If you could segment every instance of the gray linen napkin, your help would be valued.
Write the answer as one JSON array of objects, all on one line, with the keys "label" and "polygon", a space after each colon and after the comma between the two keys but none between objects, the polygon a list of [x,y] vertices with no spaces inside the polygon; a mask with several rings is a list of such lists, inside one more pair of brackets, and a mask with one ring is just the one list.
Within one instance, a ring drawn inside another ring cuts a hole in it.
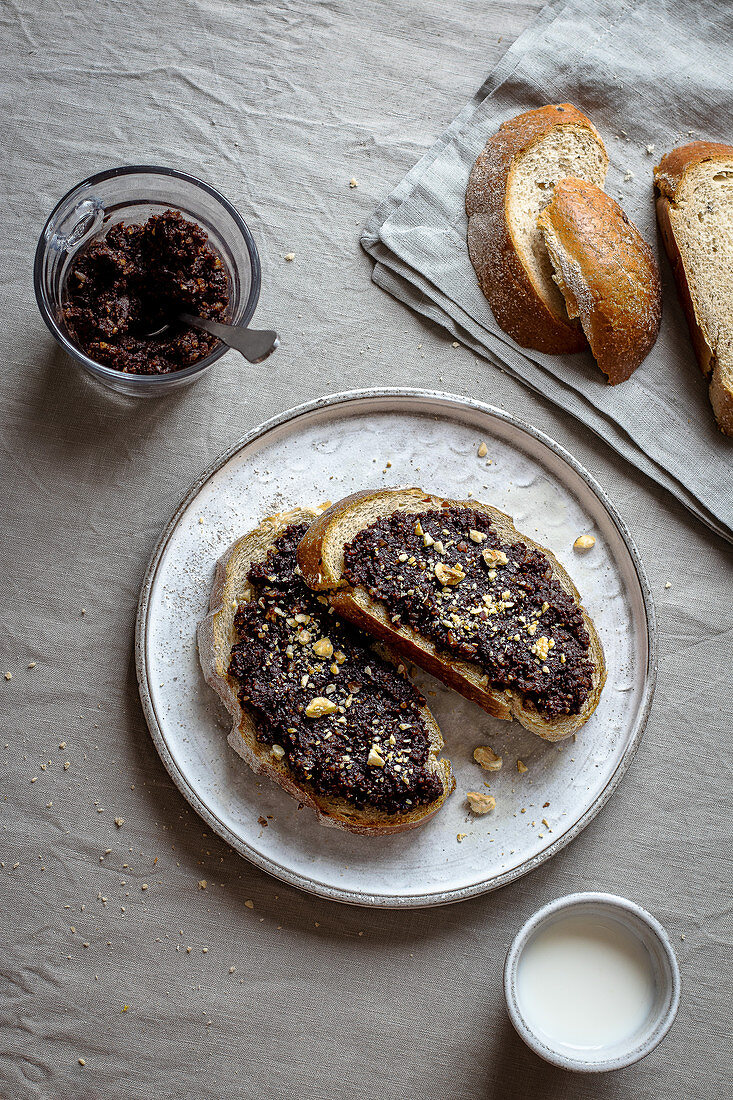
[{"label": "gray linen napkin", "polygon": [[[695,139],[733,140],[733,3],[711,0],[551,0],[533,25],[516,41],[476,95],[367,222],[361,244],[376,262],[373,281],[416,311],[441,324],[479,354],[566,409],[636,466],[662,485],[712,529],[733,542],[733,441],[717,431],[707,396],[707,385],[697,366],[668,265],[656,229],[651,170],[666,150]],[[604,138],[611,160],[605,189],[617,199],[659,254],[664,288],[664,309],[661,333],[651,354],[628,382],[610,388],[589,354],[555,357],[520,348],[497,327],[467,255],[464,198],[469,170],[489,135],[506,119],[544,103],[571,101],[588,114]]]}]

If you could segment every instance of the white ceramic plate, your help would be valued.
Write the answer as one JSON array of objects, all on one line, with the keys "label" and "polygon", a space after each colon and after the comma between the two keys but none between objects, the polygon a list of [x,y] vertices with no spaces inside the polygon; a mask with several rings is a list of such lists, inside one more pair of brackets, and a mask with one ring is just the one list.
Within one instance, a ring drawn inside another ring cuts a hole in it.
[{"label": "white ceramic plate", "polygon": [[[656,678],[654,612],[643,568],[626,529],[598,485],[570,455],[543,434],[499,410],[448,394],[399,390],[347,393],[321,399],[270,420],[240,442],[197,481],[167,526],[149,566],[140,599],[135,654],[142,702],[154,742],[169,772],[191,805],[228,844],[261,868],[297,887],[344,902],[385,907],[440,905],[497,888],[543,863],[581,831],[612,793],[633,756],[648,715]],[[575,740],[551,746],[514,723],[499,722],[421,672],[416,677],[442,728],[458,786],[442,810],[421,828],[393,837],[367,838],[324,827],[274,784],[255,776],[226,743],[227,721],[199,668],[195,639],[196,624],[206,611],[215,561],[234,539],[256,526],[264,516],[298,505],[334,500],[362,487],[415,485],[449,497],[483,499],[513,516],[517,528],[551,549],[568,568],[599,631],[606,654],[609,677],[598,708]],[[483,788],[487,780],[498,805],[491,815],[475,818],[466,807],[465,791]],[[472,761],[473,748],[488,743],[505,759],[499,773],[484,772]],[[596,546],[583,556],[573,551],[573,541],[581,532],[595,535]],[[483,440],[488,456],[476,454]],[[518,774],[518,758],[529,770]]]}]

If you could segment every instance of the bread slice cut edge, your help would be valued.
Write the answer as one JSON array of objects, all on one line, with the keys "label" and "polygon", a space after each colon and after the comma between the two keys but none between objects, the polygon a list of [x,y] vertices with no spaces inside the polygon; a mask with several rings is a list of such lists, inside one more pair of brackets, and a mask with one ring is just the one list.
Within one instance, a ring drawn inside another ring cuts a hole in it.
[{"label": "bread slice cut edge", "polygon": [[[510,517],[491,506],[474,500],[454,500],[429,494],[418,488],[366,490],[351,495],[331,506],[314,521],[298,547],[298,561],[307,583],[315,590],[323,592],[339,615],[392,646],[396,651],[499,719],[517,719],[521,725],[548,741],[562,740],[581,728],[597,707],[606,678],[606,668],[602,645],[594,624],[581,603],[580,595],[566,570],[550,551],[516,530]],[[405,624],[392,624],[384,605],[371,597],[362,586],[350,586],[343,575],[344,548],[358,532],[378,519],[398,511],[418,513],[448,507],[468,508],[488,514],[501,539],[510,542],[519,541],[542,552],[551,563],[553,576],[580,607],[590,640],[589,656],[595,668],[592,689],[579,714],[549,718],[527,705],[517,692],[493,687],[480,665],[453,657]]]},{"label": "bread slice cut edge", "polygon": [[609,161],[602,139],[588,118],[570,103],[541,107],[508,120],[488,140],[472,169],[466,190],[467,235],[468,251],[482,291],[500,327],[522,346],[548,353],[574,353],[588,347],[581,326],[568,316],[563,300],[552,278],[552,270],[536,224],[538,212],[551,198],[556,180],[575,174],[603,186]]},{"label": "bread slice cut edge", "polygon": [[[407,831],[424,823],[439,810],[456,785],[448,760],[439,757],[443,739],[436,721],[426,705],[419,710],[428,730],[430,741],[429,767],[439,774],[443,787],[443,794],[434,802],[401,814],[389,813],[370,806],[360,810],[345,799],[322,794],[294,774],[285,761],[278,761],[272,754],[270,746],[257,741],[255,716],[240,702],[236,683],[228,672],[232,645],[238,640],[234,630],[234,618],[238,604],[252,598],[253,590],[246,577],[252,564],[263,559],[269,548],[289,525],[316,520],[323,508],[297,508],[265,518],[258,527],[234,542],[217,562],[208,615],[199,623],[197,634],[199,657],[205,680],[217,694],[232,717],[232,726],[228,738],[229,744],[255,772],[269,778],[302,804],[314,810],[321,824],[362,835],[377,836]],[[376,644],[372,646],[380,657],[396,665],[400,660],[389,647]]]},{"label": "bread slice cut edge", "polygon": [[[733,250],[733,146],[709,142],[693,142],[671,150],[654,169],[657,220],[669,259],[699,365],[709,384],[709,397],[718,426],[725,435],[733,435],[733,279],[731,275]],[[727,262],[720,254],[700,245],[710,223],[715,227],[727,249]],[[720,288],[706,300],[703,285],[721,259]],[[726,209],[716,211],[716,196],[712,185],[717,184],[719,197],[725,191]],[[694,232],[698,234],[696,246]]]}]

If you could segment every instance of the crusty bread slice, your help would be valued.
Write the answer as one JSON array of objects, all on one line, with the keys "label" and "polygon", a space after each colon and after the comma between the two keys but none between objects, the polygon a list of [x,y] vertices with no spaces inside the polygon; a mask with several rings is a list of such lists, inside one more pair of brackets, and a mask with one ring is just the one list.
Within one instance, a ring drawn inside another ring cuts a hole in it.
[{"label": "crusty bread slice", "polygon": [[504,123],[487,143],[471,170],[466,193],[469,253],[481,287],[501,328],[521,345],[549,353],[576,352],[588,347],[581,326],[568,316],[564,300],[553,278],[553,269],[537,224],[538,215],[551,198],[556,181],[573,175],[603,186],[609,161],[602,139],[587,117],[568,103],[534,109]]},{"label": "crusty bread slice", "polygon": [[[273,756],[270,746],[257,741],[254,715],[240,704],[236,683],[228,673],[232,646],[236,640],[234,619],[238,604],[250,600],[254,594],[247,577],[252,564],[265,558],[270,547],[289,525],[315,519],[323,509],[300,508],[266,518],[257,528],[236,541],[217,562],[209,613],[198,626],[199,656],[206,681],[217,693],[232,716],[233,724],[228,740],[230,744],[255,772],[266,775],[296,799],[315,810],[321,823],[365,835],[383,835],[405,831],[421,824],[437,812],[455,785],[449,762],[438,756],[444,743],[438,725],[426,705],[419,711],[430,735],[430,756],[428,767],[439,775],[443,786],[443,795],[434,802],[401,814],[389,813],[373,808],[358,809],[344,799],[323,795],[294,775],[285,760],[279,761]],[[399,659],[385,646],[373,645],[379,656],[395,665]]]},{"label": "crusty bread slice", "polygon": [[647,356],[656,341],[660,327],[662,302],[659,275],[653,252],[619,205],[598,186],[580,179],[569,178],[558,181],[551,201],[539,215],[538,224],[554,270],[554,278],[564,297],[569,317],[579,319],[598,364],[612,386],[626,380]]},{"label": "crusty bread slice", "polygon": [[694,142],[674,149],[664,156],[654,171],[657,218],[676,281],[679,296],[686,316],[698,362],[709,383],[709,395],[717,423],[723,433],[733,436],[733,146],[709,142]]},{"label": "crusty bread slice", "polygon": [[[580,602],[580,596],[567,572],[551,552],[516,530],[510,517],[489,505],[474,500],[458,501],[436,496],[415,488],[359,491],[334,504],[314,521],[298,548],[298,561],[306,581],[315,590],[324,592],[337,613],[391,646],[405,658],[426,670],[495,717],[505,719],[517,718],[521,725],[549,741],[561,740],[575,732],[586,722],[598,704],[606,676],[603,651],[595,626]],[[527,706],[515,691],[494,689],[478,663],[455,658],[438,649],[431,640],[417,634],[410,626],[393,624],[384,606],[361,587],[351,587],[343,576],[344,548],[358,532],[380,518],[401,511],[418,513],[447,507],[467,508],[487,513],[499,537],[506,542],[521,542],[542,552],[551,562],[553,576],[579,605],[590,640],[590,656],[595,668],[592,690],[579,714],[550,718]]]}]

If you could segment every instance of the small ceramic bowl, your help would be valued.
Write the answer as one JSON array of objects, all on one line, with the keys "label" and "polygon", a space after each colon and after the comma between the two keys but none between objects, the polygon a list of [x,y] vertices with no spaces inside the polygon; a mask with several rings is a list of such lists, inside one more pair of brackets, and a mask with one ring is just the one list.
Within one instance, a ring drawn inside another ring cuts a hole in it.
[{"label": "small ceramic bowl", "polygon": [[[559,1067],[578,1072],[601,1072],[623,1068],[641,1060],[658,1045],[669,1030],[677,1013],[680,996],[680,978],[678,964],[668,935],[656,919],[635,903],[622,897],[603,893],[578,893],[562,897],[541,908],[520,929],[507,954],[504,972],[504,986],[508,1014],[518,1034],[533,1051],[545,1060]],[[522,1005],[517,982],[519,966],[523,953],[539,931],[560,919],[571,915],[615,920],[636,936],[647,950],[650,959],[655,989],[652,1006],[644,1023],[626,1040],[592,1050],[576,1050],[559,1042],[554,1046],[545,1034],[539,1034],[530,1024]]]}]

